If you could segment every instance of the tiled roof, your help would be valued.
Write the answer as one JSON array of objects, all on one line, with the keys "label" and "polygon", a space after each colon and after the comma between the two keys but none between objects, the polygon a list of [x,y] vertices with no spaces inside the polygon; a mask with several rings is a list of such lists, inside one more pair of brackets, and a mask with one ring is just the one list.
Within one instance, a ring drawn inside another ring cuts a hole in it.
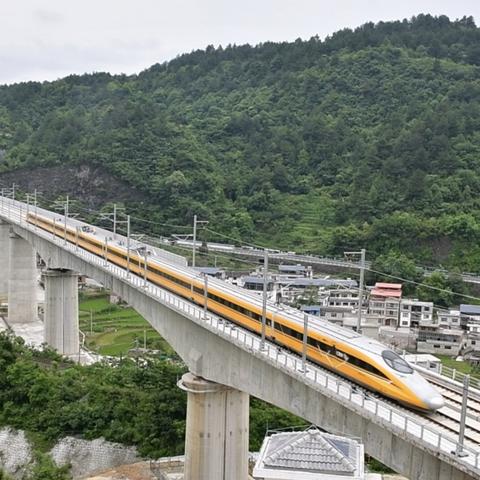
[{"label": "tiled roof", "polygon": [[374,287],[371,292],[371,295],[375,296],[384,297],[389,298],[387,297],[400,298],[401,296],[401,291],[399,290],[390,289],[386,289]]},{"label": "tiled roof", "polygon": [[351,440],[322,433],[317,428],[298,433],[281,433],[272,436],[264,461],[265,467],[320,473],[326,473],[333,472],[352,476],[356,469],[356,450]]},{"label": "tiled roof", "polygon": [[387,289],[392,289],[401,290],[402,286],[402,284],[394,283],[376,282],[375,286],[376,288]]}]

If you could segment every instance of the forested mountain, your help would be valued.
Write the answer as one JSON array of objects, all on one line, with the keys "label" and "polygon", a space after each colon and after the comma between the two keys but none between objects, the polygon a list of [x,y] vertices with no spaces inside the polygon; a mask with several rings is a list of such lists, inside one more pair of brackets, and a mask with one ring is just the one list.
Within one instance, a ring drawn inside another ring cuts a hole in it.
[{"label": "forested mountain", "polygon": [[[373,254],[402,251],[416,261],[437,262],[467,270],[480,270],[480,31],[470,16],[454,22],[443,16],[420,15],[410,20],[363,25],[355,30],[341,30],[327,39],[213,48],[185,54],[168,63],[155,65],[136,76],[115,76],[103,73],[70,77],[49,83],[27,83],[0,87],[0,172],[9,179],[5,172],[32,170],[34,179],[53,168],[97,169],[114,178],[117,186],[110,196],[118,194],[118,182],[135,193],[130,207],[156,222],[189,224],[194,213],[209,221],[212,228],[244,241],[252,240],[299,250],[336,255],[346,248],[364,246]],[[57,193],[72,191],[76,181],[70,172],[53,190]]]}]

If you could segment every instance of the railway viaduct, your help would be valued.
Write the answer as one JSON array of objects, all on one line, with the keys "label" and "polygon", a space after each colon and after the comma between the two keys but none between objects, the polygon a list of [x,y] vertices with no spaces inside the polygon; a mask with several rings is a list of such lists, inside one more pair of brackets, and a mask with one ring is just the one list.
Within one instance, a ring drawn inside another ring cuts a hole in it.
[{"label": "railway viaduct", "polygon": [[[246,480],[248,464],[248,422],[249,394],[287,410],[330,432],[360,438],[367,453],[412,480],[467,480],[480,478],[480,445],[465,447],[462,456],[455,455],[457,436],[429,423],[427,419],[391,403],[365,394],[350,383],[312,364],[304,365],[298,358],[267,343],[263,349],[259,338],[186,301],[103,259],[25,222],[26,205],[3,197],[0,210],[0,297],[9,297],[9,323],[29,323],[35,316],[36,252],[47,264],[45,322],[46,342],[65,355],[78,353],[77,271],[91,277],[116,293],[143,315],[180,355],[190,371],[178,383],[188,393],[185,480]],[[42,215],[53,217],[53,213],[43,210]],[[68,219],[70,226],[80,222]]]}]

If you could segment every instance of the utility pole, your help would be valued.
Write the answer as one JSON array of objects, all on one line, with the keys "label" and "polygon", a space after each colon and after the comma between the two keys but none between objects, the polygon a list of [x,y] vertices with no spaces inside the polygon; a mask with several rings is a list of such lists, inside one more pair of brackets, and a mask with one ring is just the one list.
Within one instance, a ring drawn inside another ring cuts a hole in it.
[{"label": "utility pole", "polygon": [[38,207],[37,202],[37,189],[35,189],[34,192],[34,203],[35,221],[35,230],[37,230],[38,221],[37,220]]},{"label": "utility pole", "polygon": [[7,206],[7,210],[8,216],[10,216],[11,206],[15,198],[15,190],[16,186],[13,182],[12,187],[6,188],[2,188],[2,209],[3,211],[4,200],[8,199]]},{"label": "utility pole", "polygon": [[462,457],[469,455],[465,452],[463,452],[464,441],[466,420],[467,408],[468,395],[469,389],[470,375],[465,375],[464,377],[463,394],[461,411],[459,436],[458,441],[455,452],[451,452],[457,456]]},{"label": "utility pole", "polygon": [[195,268],[195,261],[196,247],[196,243],[197,223],[197,216],[195,213],[193,223],[193,242],[192,261],[192,267]]},{"label": "utility pole", "polygon": [[365,263],[365,258],[366,250],[361,248],[361,259],[360,274],[359,297],[359,303],[357,323],[357,332],[361,334],[361,319],[363,302],[364,288]]},{"label": "utility pole", "polygon": [[130,272],[130,215],[127,215],[127,276],[129,276]]},{"label": "utility pole", "polygon": [[263,288],[262,311],[262,320],[261,339],[261,343],[260,347],[262,350],[265,349],[266,326],[267,304],[267,298],[268,276],[268,250],[264,248],[264,256],[263,279]]},{"label": "utility pole", "polygon": [[8,216],[10,217],[11,210],[11,206],[12,206],[15,200],[15,190],[16,186],[15,183],[13,183],[11,188],[4,190],[7,190],[7,198],[9,199],[8,204]]},{"label": "utility pole", "polygon": [[144,288],[147,288],[147,261],[148,251],[146,245],[144,248]]},{"label": "utility pole", "polygon": [[196,264],[196,249],[197,229],[197,225],[204,225],[208,224],[208,221],[201,221],[197,219],[197,215],[195,213],[193,221],[193,239],[192,260],[192,267],[195,268]]},{"label": "utility pole", "polygon": [[105,266],[108,265],[108,237],[105,237],[104,248],[104,262]]},{"label": "utility pole", "polygon": [[113,232],[114,240],[116,240],[116,236],[117,218],[117,208],[116,204],[114,204],[113,215]]},{"label": "utility pole", "polygon": [[65,204],[64,205],[64,242],[66,245],[67,241],[67,221],[69,213],[69,196],[67,195]]},{"label": "utility pole", "polygon": [[113,204],[113,212],[103,213],[101,213],[101,219],[112,223],[113,227],[113,240],[117,240],[117,228],[119,224],[123,224],[127,222],[118,220],[119,213],[123,213],[124,207],[117,207],[117,204]]},{"label": "utility pole", "polygon": [[364,286],[365,264],[365,258],[366,250],[362,248],[360,251],[352,252],[345,252],[345,255],[360,255],[360,262],[359,267],[360,271],[359,292],[358,312],[357,319],[357,327],[356,329],[359,334],[362,331],[361,326],[362,310],[364,291]]},{"label": "utility pole", "polygon": [[209,275],[205,274],[204,279],[204,316],[205,320],[207,318],[208,304],[208,276]]},{"label": "utility pole", "polygon": [[305,374],[307,371],[306,364],[307,352],[308,330],[308,315],[306,312],[304,315],[304,326],[302,352],[302,369]]}]

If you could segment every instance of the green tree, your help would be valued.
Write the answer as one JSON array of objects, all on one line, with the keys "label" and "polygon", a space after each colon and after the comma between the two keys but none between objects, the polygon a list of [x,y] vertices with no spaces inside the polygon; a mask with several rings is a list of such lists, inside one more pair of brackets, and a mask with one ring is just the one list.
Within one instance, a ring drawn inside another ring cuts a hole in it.
[{"label": "green tree", "polygon": [[72,478],[69,472],[69,466],[57,467],[50,456],[42,453],[36,452],[35,457],[35,464],[33,468],[31,473],[27,476],[27,480],[69,480]]},{"label": "green tree", "polygon": [[432,301],[435,305],[443,307],[448,307],[453,304],[455,296],[450,287],[448,279],[446,276],[439,272],[434,272],[424,279],[421,286],[420,284],[417,288],[416,293],[419,299],[423,301]]},{"label": "green tree", "polygon": [[415,286],[413,283],[403,282],[402,279],[418,282],[422,277],[422,272],[418,270],[414,262],[405,255],[391,249],[387,254],[378,256],[372,264],[373,276],[372,280],[389,282],[390,281],[400,281],[402,284],[402,289],[404,294],[411,294],[415,290]]}]

